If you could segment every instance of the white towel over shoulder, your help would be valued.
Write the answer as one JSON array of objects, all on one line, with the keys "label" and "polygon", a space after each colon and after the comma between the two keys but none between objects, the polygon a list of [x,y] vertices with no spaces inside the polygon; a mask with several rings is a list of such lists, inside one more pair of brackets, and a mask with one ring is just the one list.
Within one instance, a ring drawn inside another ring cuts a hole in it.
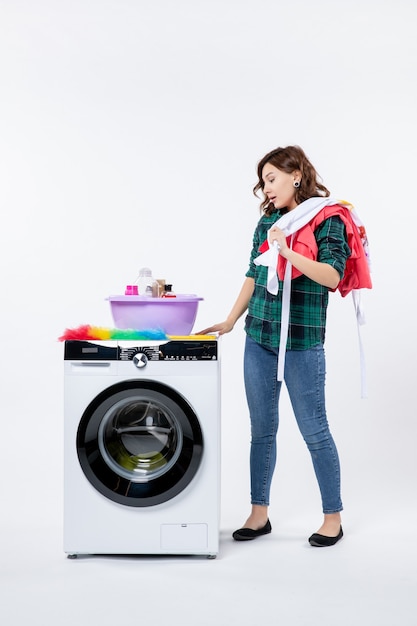
[{"label": "white towel over shoulder", "polygon": [[[294,209],[285,214],[275,222],[271,228],[276,226],[282,230],[288,236],[292,235],[312,220],[324,207],[333,205],[340,204],[340,201],[327,197],[313,197],[303,202]],[[268,266],[267,290],[273,295],[277,295],[278,291],[278,286],[277,267],[279,250],[277,246],[273,246],[253,260],[256,265]],[[268,239],[269,235],[270,228],[268,231]],[[289,281],[291,276],[289,272]]]}]

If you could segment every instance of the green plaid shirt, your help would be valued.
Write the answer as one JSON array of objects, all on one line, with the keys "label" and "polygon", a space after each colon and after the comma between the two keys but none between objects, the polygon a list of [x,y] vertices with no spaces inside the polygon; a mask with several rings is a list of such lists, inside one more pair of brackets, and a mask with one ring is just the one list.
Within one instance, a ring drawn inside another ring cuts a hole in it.
[{"label": "green plaid shirt", "polygon": [[[267,239],[267,232],[274,222],[281,217],[281,212],[275,212],[270,216],[263,216],[259,221],[253,237],[253,245],[247,277],[253,277],[255,282],[254,292],[249,303],[245,324],[245,331],[252,339],[266,347],[278,348],[280,335],[283,281],[279,281],[279,289],[276,297],[266,290],[268,267],[255,265],[253,261],[259,254],[259,247]],[[304,350],[324,342],[329,289],[303,275],[291,281],[290,319],[287,346],[287,350]],[[341,219],[336,216],[325,220],[319,225],[314,234],[318,245],[318,261],[328,263],[337,270],[341,277],[344,273],[346,260],[351,252],[347,243],[345,227]]]}]

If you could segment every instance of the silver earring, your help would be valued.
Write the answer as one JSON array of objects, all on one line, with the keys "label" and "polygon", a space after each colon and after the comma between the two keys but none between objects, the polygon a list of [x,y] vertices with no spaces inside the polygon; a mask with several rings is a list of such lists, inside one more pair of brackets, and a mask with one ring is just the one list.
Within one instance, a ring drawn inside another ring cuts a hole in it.
[{"label": "silver earring", "polygon": [[300,186],[300,181],[294,181],[293,185],[295,188],[299,188]]}]

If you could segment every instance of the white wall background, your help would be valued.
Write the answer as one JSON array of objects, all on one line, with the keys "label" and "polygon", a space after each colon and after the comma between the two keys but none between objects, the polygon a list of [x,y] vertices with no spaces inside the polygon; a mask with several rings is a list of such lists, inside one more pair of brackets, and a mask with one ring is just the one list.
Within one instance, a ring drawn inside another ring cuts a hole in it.
[{"label": "white wall background", "polygon": [[[372,252],[374,290],[365,294],[367,321],[363,334],[367,360],[369,399],[360,400],[358,345],[352,303],[336,294],[331,299],[327,342],[329,415],[342,459],[345,509],[352,522],[382,507],[404,513],[416,504],[415,409],[415,215],[414,186],[417,138],[415,3],[411,0],[291,0],[154,0],[0,0],[0,99],[1,315],[0,474],[3,510],[1,525],[31,524],[61,524],[63,387],[62,344],[56,340],[65,328],[85,323],[112,326],[107,295],[121,292],[144,264],[173,284],[176,291],[203,295],[195,331],[222,319],[230,309],[246,271],[253,230],[258,218],[258,203],[252,195],[257,160],[276,146],[297,143],[305,149],[333,195],[352,201],[367,226]],[[243,321],[223,341],[223,524],[238,525],[248,512],[248,467],[249,427],[242,379]],[[279,468],[273,488],[273,506],[278,516],[320,520],[320,503],[310,463],[284,394]]]}]

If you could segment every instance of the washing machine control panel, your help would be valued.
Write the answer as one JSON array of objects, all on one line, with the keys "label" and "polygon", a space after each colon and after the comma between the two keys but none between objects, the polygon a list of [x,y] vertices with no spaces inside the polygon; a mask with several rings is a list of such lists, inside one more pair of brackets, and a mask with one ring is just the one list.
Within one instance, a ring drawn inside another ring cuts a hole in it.
[{"label": "washing machine control panel", "polygon": [[217,360],[217,340],[210,341],[181,340],[179,341],[172,341],[156,346],[147,346],[127,347],[119,346],[119,360],[126,361],[133,360],[134,364],[139,368],[144,367],[148,361],[198,361]]},{"label": "washing machine control panel", "polygon": [[218,347],[217,340],[172,340],[165,343],[153,345],[143,342],[136,345],[131,341],[124,343],[123,341],[117,342],[84,341],[72,340],[65,342],[65,360],[100,361],[133,361],[138,368],[143,368],[150,361],[182,362],[195,361],[215,361],[218,357]]}]

